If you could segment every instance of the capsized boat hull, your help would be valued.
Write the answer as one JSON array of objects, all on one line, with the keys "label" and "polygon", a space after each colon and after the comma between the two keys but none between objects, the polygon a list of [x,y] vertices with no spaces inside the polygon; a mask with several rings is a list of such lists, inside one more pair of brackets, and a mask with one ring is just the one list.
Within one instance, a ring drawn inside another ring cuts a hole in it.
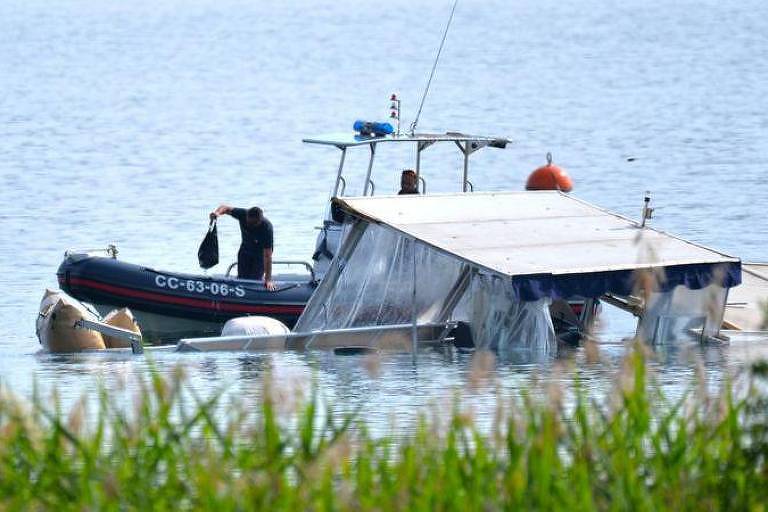
[{"label": "capsized boat hull", "polygon": [[46,290],[40,305],[39,312],[36,322],[36,332],[40,343],[46,351],[56,353],[66,353],[87,350],[102,350],[106,348],[104,340],[100,333],[85,329],[79,329],[74,325],[81,320],[98,321],[97,316],[75,300],[58,291],[52,290]]},{"label": "capsized boat hull", "polygon": [[162,342],[175,341],[181,337],[218,334],[226,321],[232,318],[251,315],[264,315],[272,317],[290,326],[294,325],[316,286],[307,276],[283,275],[276,277],[277,291],[267,291],[262,282],[222,276],[199,275],[162,271],[121,261],[115,258],[90,255],[69,255],[60,265],[57,276],[60,288],[77,299],[91,303],[102,313],[118,307],[129,307],[134,314],[146,339]]}]

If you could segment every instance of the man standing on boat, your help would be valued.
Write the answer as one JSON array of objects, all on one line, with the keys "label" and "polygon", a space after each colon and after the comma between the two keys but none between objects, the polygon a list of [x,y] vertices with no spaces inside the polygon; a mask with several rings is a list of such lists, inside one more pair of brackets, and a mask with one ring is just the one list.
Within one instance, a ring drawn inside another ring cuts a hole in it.
[{"label": "man standing on boat", "polygon": [[259,280],[263,278],[265,287],[273,292],[276,288],[272,278],[273,228],[271,223],[263,214],[262,210],[258,207],[253,207],[248,209],[236,208],[222,204],[211,213],[210,217],[214,219],[224,214],[228,214],[238,220],[241,232],[241,244],[238,254],[238,278]]}]

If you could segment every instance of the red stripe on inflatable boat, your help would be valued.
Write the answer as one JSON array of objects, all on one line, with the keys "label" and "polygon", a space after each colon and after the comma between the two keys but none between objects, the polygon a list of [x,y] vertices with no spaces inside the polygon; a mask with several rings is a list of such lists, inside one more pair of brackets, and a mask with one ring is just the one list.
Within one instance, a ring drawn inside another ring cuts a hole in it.
[{"label": "red stripe on inflatable boat", "polygon": [[169,304],[190,306],[210,310],[229,312],[286,314],[300,314],[305,306],[295,305],[247,305],[184,297],[173,296],[121,287],[81,278],[69,277],[69,285],[87,287],[127,297],[142,299]]}]

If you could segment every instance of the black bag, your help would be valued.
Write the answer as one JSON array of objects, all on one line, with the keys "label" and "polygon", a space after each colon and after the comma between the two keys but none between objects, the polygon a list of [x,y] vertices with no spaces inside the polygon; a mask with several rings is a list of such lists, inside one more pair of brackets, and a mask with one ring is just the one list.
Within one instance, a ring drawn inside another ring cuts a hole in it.
[{"label": "black bag", "polygon": [[207,232],[198,250],[198,258],[201,268],[208,269],[219,263],[219,253],[216,220],[212,218]]}]

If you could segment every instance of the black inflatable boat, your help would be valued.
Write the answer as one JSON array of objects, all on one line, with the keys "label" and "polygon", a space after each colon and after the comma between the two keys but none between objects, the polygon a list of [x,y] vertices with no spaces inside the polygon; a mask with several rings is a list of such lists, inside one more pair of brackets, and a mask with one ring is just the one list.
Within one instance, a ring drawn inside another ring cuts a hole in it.
[{"label": "black inflatable boat", "polygon": [[78,300],[90,303],[102,314],[118,307],[129,307],[134,314],[145,336],[157,342],[174,341],[186,336],[219,335],[223,324],[231,318],[249,315],[265,315],[275,318],[292,327],[298,318],[317,284],[312,273],[281,275],[275,277],[276,291],[266,291],[263,282],[224,276],[195,275],[156,270],[152,268],[119,261],[114,253],[108,256],[91,253],[68,253],[56,272],[60,288]]}]

